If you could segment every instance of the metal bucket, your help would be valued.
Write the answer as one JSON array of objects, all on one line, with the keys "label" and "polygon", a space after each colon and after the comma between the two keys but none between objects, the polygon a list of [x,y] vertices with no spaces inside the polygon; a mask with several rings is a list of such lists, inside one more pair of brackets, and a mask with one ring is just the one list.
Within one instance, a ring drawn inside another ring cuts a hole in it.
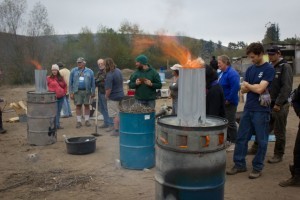
[{"label": "metal bucket", "polygon": [[192,200],[196,199],[207,200],[219,200],[224,199],[224,189],[225,177],[226,159],[225,144],[227,133],[227,120],[222,118],[207,116],[206,120],[206,124],[196,127],[185,127],[179,126],[179,119],[175,116],[166,116],[158,119],[156,147],[156,172],[155,176],[156,184],[156,200],[169,199]]},{"label": "metal bucket", "polygon": [[121,166],[128,169],[139,169],[150,168],[155,165],[155,113],[130,113],[120,112],[120,156]]},{"label": "metal bucket", "polygon": [[33,145],[37,145],[41,146],[55,143],[57,140],[57,135],[55,123],[56,111],[57,107],[56,106],[56,97],[54,92],[39,93],[31,91],[27,93],[27,139],[29,144]]}]

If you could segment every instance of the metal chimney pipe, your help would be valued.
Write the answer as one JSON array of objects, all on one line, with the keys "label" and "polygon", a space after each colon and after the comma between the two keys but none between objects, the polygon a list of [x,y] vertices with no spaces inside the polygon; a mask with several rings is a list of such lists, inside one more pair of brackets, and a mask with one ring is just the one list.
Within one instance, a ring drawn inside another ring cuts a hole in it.
[{"label": "metal chimney pipe", "polygon": [[188,126],[192,127],[197,126],[200,124],[205,124],[206,120],[206,90],[205,83],[206,85],[205,76],[205,68],[180,68],[179,71],[180,76],[179,80],[178,99],[178,113],[177,117],[181,126]]}]

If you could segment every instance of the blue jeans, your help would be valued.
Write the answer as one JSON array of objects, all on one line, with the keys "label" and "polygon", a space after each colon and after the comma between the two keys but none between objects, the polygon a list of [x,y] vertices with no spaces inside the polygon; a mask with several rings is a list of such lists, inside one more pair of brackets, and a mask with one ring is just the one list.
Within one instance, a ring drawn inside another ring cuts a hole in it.
[{"label": "blue jeans", "polygon": [[65,97],[59,99],[58,98],[56,102],[57,106],[56,119],[56,128],[60,127],[60,115],[62,107]]},{"label": "blue jeans", "polygon": [[235,148],[233,158],[234,163],[236,168],[246,168],[246,162],[245,158],[247,153],[248,147],[248,142],[251,138],[252,135],[255,131],[258,144],[258,149],[256,154],[252,162],[253,169],[259,171],[263,169],[264,165],[264,161],[267,149],[268,142],[269,128],[270,115],[268,112],[264,112],[244,111],[242,117],[240,121],[239,129],[237,135]]},{"label": "blue jeans", "polygon": [[66,117],[72,116],[72,113],[70,105],[69,96],[70,95],[67,95],[64,97],[64,101],[62,107],[63,112],[64,116],[68,116]]},{"label": "blue jeans", "polygon": [[108,113],[107,102],[106,97],[105,99],[105,94],[98,93],[98,109],[101,113],[103,115],[104,121],[104,125],[113,126],[113,118],[109,117]]},{"label": "blue jeans", "polygon": [[151,108],[155,109],[155,102],[156,104],[155,100],[140,100],[136,99],[135,102],[135,103],[144,105],[145,106],[151,107]]}]

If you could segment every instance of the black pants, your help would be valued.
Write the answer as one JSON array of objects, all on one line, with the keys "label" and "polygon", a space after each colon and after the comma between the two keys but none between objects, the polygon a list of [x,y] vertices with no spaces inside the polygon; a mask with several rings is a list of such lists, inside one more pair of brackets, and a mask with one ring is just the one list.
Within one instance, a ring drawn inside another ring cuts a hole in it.
[{"label": "black pants", "polygon": [[0,107],[0,130],[3,129],[2,116],[2,111]]},{"label": "black pants", "polygon": [[227,120],[228,120],[227,137],[227,141],[234,143],[236,142],[237,133],[236,116],[237,106],[230,104],[229,105],[225,105],[225,115]]},{"label": "black pants", "polygon": [[296,138],[293,154],[294,156],[294,171],[295,175],[296,175],[300,176],[300,122],[299,122],[297,135]]},{"label": "black pants", "polygon": [[274,129],[274,133],[276,138],[274,150],[274,155],[283,156],[284,152],[285,154],[286,135],[286,131],[287,119],[289,111],[289,103],[285,103],[287,104],[282,105],[280,111],[278,112],[272,111],[271,116],[272,114],[273,123],[271,124]]}]

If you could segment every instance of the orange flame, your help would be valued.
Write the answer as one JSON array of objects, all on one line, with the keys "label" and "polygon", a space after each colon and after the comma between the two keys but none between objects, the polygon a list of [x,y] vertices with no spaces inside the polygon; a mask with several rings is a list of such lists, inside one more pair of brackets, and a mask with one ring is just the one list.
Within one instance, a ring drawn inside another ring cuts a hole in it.
[{"label": "orange flame", "polygon": [[134,42],[133,43],[134,47],[133,54],[135,55],[154,45],[156,45],[161,48],[164,54],[169,56],[179,61],[180,64],[185,68],[203,68],[204,66],[204,61],[200,58],[196,58],[198,59],[191,60],[191,54],[189,50],[185,47],[180,44],[179,43],[176,39],[176,37],[166,36],[160,35],[157,41],[152,38],[148,37],[138,37],[134,38]]},{"label": "orange flame", "polygon": [[156,42],[155,40],[149,37],[144,37],[138,36],[140,37],[135,37],[133,40],[133,47],[134,45],[133,51],[133,55],[137,55],[138,54],[151,46],[153,46]]},{"label": "orange flame", "polygon": [[42,68],[42,67],[39,63],[39,62],[35,60],[31,60],[30,62],[34,65],[37,70],[41,70]]}]

